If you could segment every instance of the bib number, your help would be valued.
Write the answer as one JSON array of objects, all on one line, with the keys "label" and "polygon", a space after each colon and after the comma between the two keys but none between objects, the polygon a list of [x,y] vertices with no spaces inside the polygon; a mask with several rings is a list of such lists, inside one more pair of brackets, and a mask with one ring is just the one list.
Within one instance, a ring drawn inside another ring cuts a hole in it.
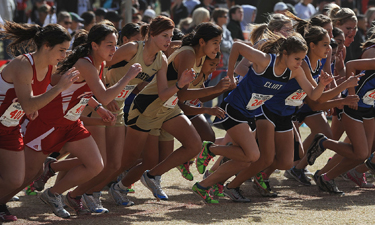
[{"label": "bib number", "polygon": [[254,110],[264,104],[264,102],[265,102],[273,97],[273,95],[266,95],[255,93],[253,93],[251,98],[246,107],[247,110]]},{"label": "bib number", "polygon": [[19,123],[22,118],[25,114],[25,112],[23,111],[21,106],[19,102],[13,102],[3,114],[0,118],[1,124],[7,127],[13,127],[19,125]]},{"label": "bib number", "polygon": [[137,85],[127,85],[115,99],[116,101],[120,101],[124,100],[130,95]]},{"label": "bib number", "polygon": [[375,96],[375,89],[373,90],[371,90],[366,93],[363,97],[363,102],[368,105],[374,106]]},{"label": "bib number", "polygon": [[198,99],[194,99],[196,100],[188,100],[184,102],[184,104],[190,106],[199,107],[201,105],[201,101]]},{"label": "bib number", "polygon": [[292,94],[288,96],[285,100],[285,105],[294,106],[299,106],[303,104],[303,102],[304,98],[308,95],[301,89],[299,89]]},{"label": "bib number", "polygon": [[90,98],[81,98],[80,102],[77,104],[66,113],[64,117],[65,118],[72,121],[77,121],[79,118],[82,112],[88,103]]},{"label": "bib number", "polygon": [[172,108],[172,109],[177,105],[178,99],[177,93],[175,94],[166,101],[163,105],[163,106],[168,108]]}]

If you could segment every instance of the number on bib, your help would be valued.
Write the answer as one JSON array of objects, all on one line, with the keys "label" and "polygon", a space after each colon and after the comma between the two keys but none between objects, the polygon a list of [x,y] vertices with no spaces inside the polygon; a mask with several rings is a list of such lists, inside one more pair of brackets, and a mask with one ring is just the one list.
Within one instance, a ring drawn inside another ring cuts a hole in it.
[{"label": "number on bib", "polygon": [[0,118],[1,124],[2,124],[7,127],[13,127],[19,125],[19,123],[22,118],[25,114],[25,112],[23,111],[21,106],[19,102],[13,102],[3,114]]},{"label": "number on bib", "polygon": [[373,90],[371,90],[366,93],[363,97],[363,102],[368,105],[374,106],[375,96],[375,89]]},{"label": "number on bib", "polygon": [[273,97],[273,95],[265,95],[256,93],[252,93],[252,96],[246,107],[247,110],[254,110],[264,104],[264,102],[265,102]]},{"label": "number on bib", "polygon": [[299,106],[303,104],[303,102],[304,98],[308,95],[301,89],[299,89],[292,94],[288,96],[285,100],[285,105],[294,106]]},{"label": "number on bib", "polygon": [[81,98],[80,102],[77,104],[66,113],[64,117],[65,118],[69,120],[74,121],[78,120],[82,112],[88,103],[90,98]]},{"label": "number on bib", "polygon": [[175,94],[166,101],[163,105],[165,107],[170,108],[174,108],[177,104],[178,100],[177,93]]},{"label": "number on bib", "polygon": [[201,101],[198,99],[194,99],[196,100],[188,100],[184,102],[184,104],[190,106],[199,107],[201,105]]},{"label": "number on bib", "polygon": [[120,101],[124,100],[130,95],[137,85],[127,85],[115,99],[116,101]]}]

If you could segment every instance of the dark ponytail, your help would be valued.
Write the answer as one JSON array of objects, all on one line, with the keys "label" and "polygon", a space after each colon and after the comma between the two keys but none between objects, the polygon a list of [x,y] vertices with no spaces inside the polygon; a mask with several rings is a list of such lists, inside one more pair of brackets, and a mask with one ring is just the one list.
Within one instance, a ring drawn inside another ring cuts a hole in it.
[{"label": "dark ponytail", "polygon": [[262,51],[266,53],[278,54],[282,55],[284,50],[285,50],[287,55],[300,52],[303,51],[307,52],[308,48],[305,41],[302,36],[297,33],[295,33],[287,38],[281,37],[280,37],[276,39],[269,40],[265,43],[262,45],[261,50]]},{"label": "dark ponytail", "polygon": [[57,24],[50,24],[44,27],[38,25],[26,24],[19,24],[14,22],[6,21],[4,25],[0,27],[4,31],[0,31],[1,39],[9,39],[13,41],[8,45],[7,51],[10,55],[15,56],[22,53],[22,52],[39,50],[45,43],[50,47],[54,47],[55,45],[60,44],[66,41],[70,41],[71,37],[67,30],[61,26]]},{"label": "dark ponytail", "polygon": [[214,38],[222,35],[223,31],[221,27],[217,25],[210,22],[205,22],[207,23],[202,23],[198,25],[195,29],[195,31],[193,31],[185,36],[182,40],[182,46],[195,46],[199,44],[199,41],[202,37],[205,42],[206,42]]},{"label": "dark ponytail", "polygon": [[[94,25],[90,30],[87,37],[87,42],[80,45],[73,50],[72,54],[69,55],[63,62],[61,67],[59,67],[58,71],[62,74],[69,70],[71,68],[72,68],[75,63],[81,58],[89,55],[92,49],[92,42],[94,42],[99,45],[105,39],[107,35],[114,33],[117,34],[117,29],[112,26],[111,26],[104,24],[99,23],[99,24]],[[81,34],[84,35],[86,34]]]}]

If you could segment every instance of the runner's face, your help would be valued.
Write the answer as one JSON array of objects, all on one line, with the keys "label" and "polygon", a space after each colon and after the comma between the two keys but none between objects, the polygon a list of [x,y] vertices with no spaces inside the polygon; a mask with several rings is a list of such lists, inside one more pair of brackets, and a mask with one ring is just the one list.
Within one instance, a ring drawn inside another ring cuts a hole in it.
[{"label": "runner's face", "polygon": [[66,41],[61,44],[58,44],[51,48],[47,47],[48,51],[48,59],[52,60],[48,63],[51,65],[56,65],[64,60],[66,56],[66,52],[69,47],[70,43],[69,41]]},{"label": "runner's face", "polygon": [[327,30],[329,37],[332,38],[333,37],[332,30],[333,32],[333,27],[332,22],[328,23],[322,27]]},{"label": "runner's face", "polygon": [[214,72],[216,69],[218,65],[220,60],[219,59],[219,58],[212,59],[206,58],[205,62],[204,63],[202,68],[202,72],[206,75],[208,75]]},{"label": "runner's face", "polygon": [[289,69],[293,71],[294,70],[298,69],[302,64],[302,62],[306,55],[306,52],[304,51],[300,51],[300,52],[289,54],[291,55],[284,55],[286,58],[286,64]]},{"label": "runner's face", "polygon": [[210,59],[214,59],[219,51],[220,51],[220,47],[221,39],[222,39],[221,34],[220,36],[213,38],[210,40],[206,42],[204,42],[203,46],[203,50],[206,56],[210,58]]},{"label": "runner's face", "polygon": [[162,51],[167,51],[168,47],[170,46],[171,40],[173,36],[173,29],[168,29],[170,30],[166,30],[155,36],[152,36],[152,37],[156,44],[158,48]]},{"label": "runner's face", "polygon": [[103,61],[111,61],[114,54],[116,50],[116,46],[117,40],[116,35],[113,33],[110,34],[109,33],[103,41],[102,41],[98,47],[98,52],[101,57],[102,57]]},{"label": "runner's face", "polygon": [[338,45],[338,47],[337,52],[341,52],[343,50],[345,41],[345,37],[344,34],[341,34],[335,37],[334,38]]},{"label": "runner's face", "polygon": [[328,34],[327,33],[323,39],[324,40],[319,41],[317,45],[311,44],[314,46],[313,49],[311,49],[312,52],[318,56],[319,56],[320,59],[325,58],[326,58],[330,49],[330,39]]}]

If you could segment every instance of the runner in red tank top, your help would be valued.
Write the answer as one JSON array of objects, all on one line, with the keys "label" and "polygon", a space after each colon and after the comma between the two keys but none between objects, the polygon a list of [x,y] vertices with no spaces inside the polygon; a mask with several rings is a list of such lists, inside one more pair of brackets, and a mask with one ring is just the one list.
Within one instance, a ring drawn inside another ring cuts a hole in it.
[{"label": "runner in red tank top", "polygon": [[[9,45],[9,50],[16,54],[21,44],[29,41],[36,46],[36,51],[31,54],[27,54],[19,56],[14,59],[3,69],[0,79],[0,222],[18,220],[15,216],[11,215],[7,209],[5,204],[10,198],[6,196],[13,190],[21,186],[25,175],[25,158],[23,140],[20,130],[20,122],[24,117],[25,113],[30,120],[35,119],[38,115],[38,111],[54,98],[62,91],[69,87],[77,78],[78,72],[69,71],[62,76],[60,82],[53,88],[46,92],[47,86],[50,82],[53,71],[53,67],[64,58],[71,38],[68,32],[60,26],[56,25],[49,25],[43,28],[37,25],[21,25],[11,22],[6,22],[0,34],[14,41]],[[32,47],[32,45],[26,45],[25,47]]]}]

